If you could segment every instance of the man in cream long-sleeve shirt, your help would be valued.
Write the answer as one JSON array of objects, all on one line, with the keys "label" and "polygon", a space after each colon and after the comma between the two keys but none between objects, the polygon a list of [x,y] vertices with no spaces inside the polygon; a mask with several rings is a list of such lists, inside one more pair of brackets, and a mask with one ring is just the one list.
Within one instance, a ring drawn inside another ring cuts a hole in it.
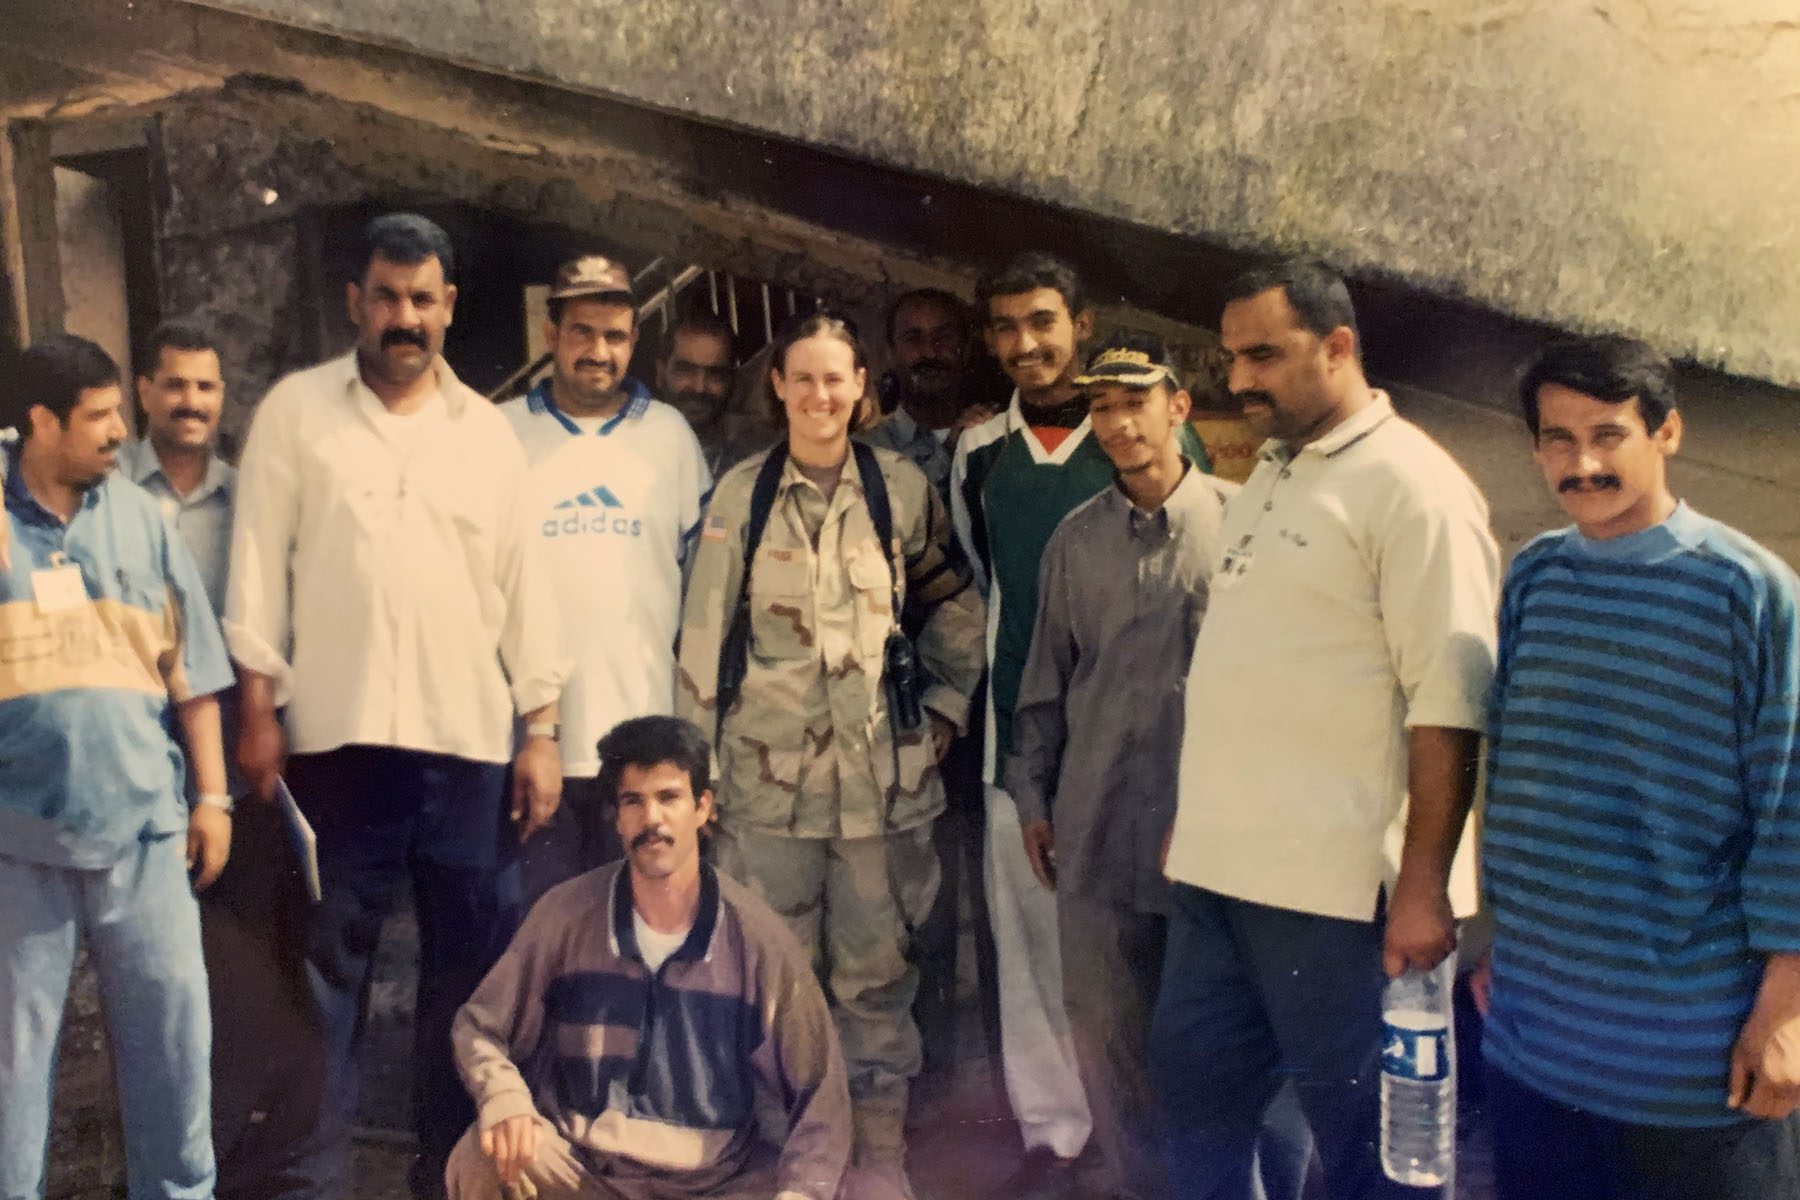
[{"label": "man in cream long-sleeve shirt", "polygon": [[369,223],[346,301],[358,334],[355,352],[280,381],[261,404],[241,461],[225,629],[242,685],[239,762],[256,790],[268,796],[287,753],[286,778],[317,834],[322,900],[311,912],[305,950],[324,1040],[326,1092],[317,1126],[294,1173],[306,1195],[341,1193],[355,1107],[354,1047],[383,920],[410,874],[421,939],[413,1106],[422,1150],[413,1178],[416,1194],[436,1194],[444,1160],[472,1114],[450,1062],[449,1024],[496,954],[495,859],[515,711],[527,720],[527,738],[513,763],[511,807],[522,838],[544,824],[558,803],[557,700],[568,671],[556,601],[515,510],[525,459],[503,416],[455,377],[439,354],[456,300],[452,251],[443,230],[417,215],[392,214]]}]

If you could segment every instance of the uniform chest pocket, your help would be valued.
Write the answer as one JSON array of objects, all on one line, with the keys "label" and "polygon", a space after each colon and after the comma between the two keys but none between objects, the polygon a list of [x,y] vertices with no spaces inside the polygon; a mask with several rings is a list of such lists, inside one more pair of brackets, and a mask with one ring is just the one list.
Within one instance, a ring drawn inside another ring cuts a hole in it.
[{"label": "uniform chest pocket", "polygon": [[814,615],[814,602],[810,564],[802,552],[788,549],[759,550],[754,560],[750,589],[752,653],[765,660],[811,659],[819,654]]},{"label": "uniform chest pocket", "polygon": [[847,578],[855,594],[857,642],[860,653],[866,657],[880,655],[893,622],[892,583],[888,567],[878,551],[867,548],[857,550],[847,563]]}]

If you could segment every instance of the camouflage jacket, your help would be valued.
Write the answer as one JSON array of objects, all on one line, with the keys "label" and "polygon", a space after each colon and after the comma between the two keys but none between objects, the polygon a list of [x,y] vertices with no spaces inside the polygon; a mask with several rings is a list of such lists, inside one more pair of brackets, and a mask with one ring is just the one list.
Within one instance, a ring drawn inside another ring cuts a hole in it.
[{"label": "camouflage jacket", "polygon": [[[725,717],[717,751],[716,797],[722,821],[800,837],[863,837],[914,827],[941,812],[945,798],[931,750],[930,723],[899,738],[897,754],[882,675],[885,643],[895,621],[889,572],[851,460],[830,500],[788,462],[751,569],[750,647],[744,685]],[[954,554],[945,506],[918,469],[891,451],[876,452],[889,495],[898,559],[904,563],[901,593],[925,674],[923,705],[963,730],[984,659],[985,609],[965,564]],[[743,580],[743,544],[753,486],[766,451],[737,465],[717,483],[689,569],[678,656],[677,713],[710,733],[715,727],[719,652]]]}]

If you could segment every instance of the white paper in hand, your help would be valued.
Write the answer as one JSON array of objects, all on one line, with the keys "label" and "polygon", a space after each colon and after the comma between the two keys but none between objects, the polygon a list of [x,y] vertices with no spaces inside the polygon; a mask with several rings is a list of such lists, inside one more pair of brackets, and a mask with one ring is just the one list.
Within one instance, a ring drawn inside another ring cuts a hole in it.
[{"label": "white paper in hand", "polygon": [[283,815],[286,831],[302,874],[310,901],[315,904],[320,902],[322,894],[318,863],[316,834],[299,807],[284,779],[277,777],[275,784],[275,797]]}]

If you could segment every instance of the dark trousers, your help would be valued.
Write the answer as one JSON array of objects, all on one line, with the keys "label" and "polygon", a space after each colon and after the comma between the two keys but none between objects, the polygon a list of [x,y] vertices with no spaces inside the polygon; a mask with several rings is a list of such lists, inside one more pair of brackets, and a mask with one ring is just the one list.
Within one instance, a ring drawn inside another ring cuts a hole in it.
[{"label": "dark trousers", "polygon": [[953,1071],[957,1062],[957,965],[961,932],[960,909],[964,878],[974,883],[967,893],[973,910],[976,965],[981,1015],[988,1057],[998,1059],[1000,1052],[999,1013],[995,953],[984,888],[982,859],[985,837],[985,792],[981,777],[984,731],[978,718],[968,733],[954,741],[939,768],[947,794],[947,808],[933,825],[933,838],[939,861],[940,886],[931,911],[914,932],[920,983],[912,1012],[923,1043],[923,1075],[943,1075]]},{"label": "dark trousers", "polygon": [[350,1140],[357,1112],[357,1056],[382,926],[410,879],[418,919],[420,948],[412,1090],[421,1161],[414,1177],[432,1192],[450,1152],[475,1115],[453,1066],[449,1036],[452,1020],[497,957],[503,935],[496,890],[496,851],[503,821],[505,766],[388,747],[352,746],[324,753],[291,756],[286,772],[290,787],[317,834],[322,900],[312,911],[306,938],[307,969],[323,1042],[325,1093],[307,1150],[306,1175],[309,1195],[340,1196],[346,1191]]},{"label": "dark trousers", "polygon": [[625,855],[614,820],[608,813],[597,778],[564,777],[560,804],[550,822],[521,847],[515,837],[502,835],[501,892],[511,928],[515,928],[538,899],[551,888],[589,870],[617,861]]},{"label": "dark trousers", "polygon": [[1542,1095],[1490,1064],[1486,1069],[1486,1104],[1494,1130],[1496,1189],[1499,1200],[1777,1200],[1800,1197],[1800,1117],[1781,1121],[1752,1120],[1722,1128],[1695,1129],[1627,1124],[1590,1114]]},{"label": "dark trousers", "polygon": [[1334,919],[1255,904],[1176,884],[1164,965],[1150,1039],[1150,1075],[1165,1121],[1165,1160],[1172,1196],[1187,1200],[1236,1200],[1261,1196],[1256,1155],[1266,1111],[1285,1081],[1292,1081],[1314,1138],[1331,1200],[1436,1196],[1438,1191],[1406,1188],[1385,1179],[1379,1164],[1378,1133],[1382,922]]},{"label": "dark trousers", "polygon": [[1115,1196],[1157,1200],[1169,1194],[1160,1162],[1160,1124],[1147,1073],[1148,1038],[1159,985],[1168,923],[1166,917],[1082,898],[1064,891],[1057,896],[1065,1007],[1093,1123],[1093,1136],[1106,1157]]},{"label": "dark trousers", "polygon": [[307,904],[296,857],[288,843],[279,809],[253,799],[240,800],[233,819],[232,853],[220,878],[198,898],[212,1018],[212,1126],[218,1174],[215,1193],[223,1200],[267,1200],[305,1193],[302,1148],[320,1108],[324,1071],[302,949]]}]

